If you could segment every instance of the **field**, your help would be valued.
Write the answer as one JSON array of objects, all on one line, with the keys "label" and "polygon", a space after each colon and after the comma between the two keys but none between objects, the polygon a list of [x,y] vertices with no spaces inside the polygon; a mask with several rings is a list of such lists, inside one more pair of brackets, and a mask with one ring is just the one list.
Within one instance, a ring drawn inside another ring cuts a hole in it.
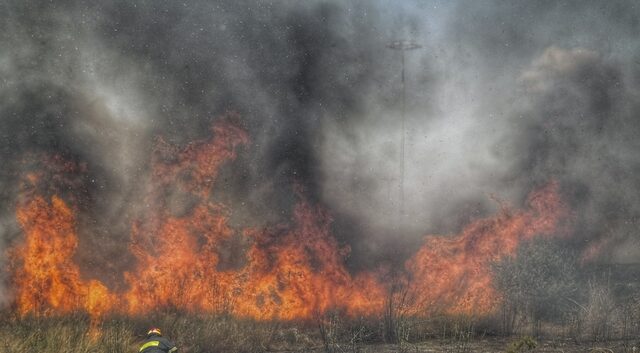
[{"label": "field", "polygon": [[79,353],[136,352],[148,327],[152,325],[162,327],[166,335],[176,342],[181,352],[201,353],[208,352],[326,352],[330,353],[349,352],[443,352],[459,353],[474,352],[636,352],[640,346],[640,341],[631,337],[595,341],[588,337],[578,338],[565,336],[562,331],[557,331],[555,338],[548,333],[534,339],[526,335],[500,335],[487,331],[487,323],[473,322],[467,319],[453,318],[406,323],[400,334],[402,338],[393,343],[385,335],[386,328],[382,321],[358,320],[342,321],[333,316],[326,316],[313,322],[258,322],[221,316],[214,317],[169,313],[165,313],[146,318],[109,318],[93,328],[88,317],[80,315],[52,318],[20,318],[5,316],[0,325],[0,346],[3,352],[14,353],[32,352],[47,353]]}]

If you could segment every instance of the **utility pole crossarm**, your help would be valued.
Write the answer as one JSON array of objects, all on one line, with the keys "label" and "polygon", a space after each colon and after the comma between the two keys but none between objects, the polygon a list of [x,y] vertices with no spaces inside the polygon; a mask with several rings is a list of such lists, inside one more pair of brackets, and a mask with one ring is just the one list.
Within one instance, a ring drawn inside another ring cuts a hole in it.
[{"label": "utility pole crossarm", "polygon": [[388,44],[387,47],[391,49],[398,50],[413,50],[422,48],[422,46],[421,45],[411,41],[403,40],[396,40],[398,41],[393,41]]}]

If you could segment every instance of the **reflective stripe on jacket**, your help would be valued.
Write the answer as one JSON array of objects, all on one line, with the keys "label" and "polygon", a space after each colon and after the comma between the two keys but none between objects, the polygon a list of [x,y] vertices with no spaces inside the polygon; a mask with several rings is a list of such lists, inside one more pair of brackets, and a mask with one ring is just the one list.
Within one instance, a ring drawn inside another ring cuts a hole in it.
[{"label": "reflective stripe on jacket", "polygon": [[176,353],[177,349],[175,345],[170,341],[163,337],[154,335],[150,337],[140,346],[139,353]]}]

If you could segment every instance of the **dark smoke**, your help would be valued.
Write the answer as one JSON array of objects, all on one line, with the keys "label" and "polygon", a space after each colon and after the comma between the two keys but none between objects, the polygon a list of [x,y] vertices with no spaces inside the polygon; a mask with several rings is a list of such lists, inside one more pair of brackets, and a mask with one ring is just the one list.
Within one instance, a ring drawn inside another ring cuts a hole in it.
[{"label": "dark smoke", "polygon": [[[640,141],[640,98],[640,11],[633,1],[513,2],[364,1],[145,1],[57,2],[5,1],[0,4],[0,75],[0,154],[3,167],[0,171],[0,247],[21,236],[13,215],[16,184],[24,170],[23,160],[34,153],[55,153],[87,165],[82,177],[80,258],[88,272],[114,281],[131,260],[124,258],[130,223],[140,209],[154,136],[160,135],[175,144],[206,137],[212,121],[229,110],[239,113],[253,141],[221,175],[213,197],[231,207],[234,226],[256,226],[287,221],[295,198],[291,186],[299,182],[310,199],[327,207],[335,215],[335,235],[354,248],[350,262],[355,268],[387,261],[402,263],[426,233],[455,233],[466,221],[495,212],[491,194],[519,206],[527,193],[550,180],[558,180],[575,213],[575,235],[569,245],[580,249],[602,241],[605,261],[635,262],[640,249],[635,231],[640,213]],[[405,215],[400,215],[399,178],[401,101],[400,52],[386,48],[390,41],[405,38],[421,44],[424,48],[406,53],[406,148]]]},{"label": "dark smoke", "polygon": [[[525,185],[537,185],[552,177],[560,181],[576,215],[574,246],[584,246],[584,242],[607,244],[603,248],[605,261],[636,262],[640,249],[636,232],[640,204],[637,191],[640,186],[637,172],[640,165],[640,145],[637,138],[640,132],[640,122],[637,118],[639,105],[640,47],[635,39],[640,33],[640,8],[632,2],[617,1],[606,3],[576,2],[503,4],[493,7],[475,6],[469,13],[459,17],[452,28],[466,27],[458,45],[470,47],[481,68],[479,75],[484,76],[490,90],[481,111],[497,114],[507,130],[496,151],[509,168],[498,178],[499,186],[511,187],[515,190],[524,190]],[[497,100],[495,92],[503,96]]]}]

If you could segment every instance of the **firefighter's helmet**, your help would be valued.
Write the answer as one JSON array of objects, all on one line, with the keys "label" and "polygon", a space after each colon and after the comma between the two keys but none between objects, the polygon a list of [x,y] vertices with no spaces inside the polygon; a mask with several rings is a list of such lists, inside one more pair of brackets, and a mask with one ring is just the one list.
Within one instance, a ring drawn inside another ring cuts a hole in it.
[{"label": "firefighter's helmet", "polygon": [[150,329],[149,330],[147,333],[147,337],[149,337],[153,335],[160,336],[162,336],[161,330],[158,328],[154,327]]}]

